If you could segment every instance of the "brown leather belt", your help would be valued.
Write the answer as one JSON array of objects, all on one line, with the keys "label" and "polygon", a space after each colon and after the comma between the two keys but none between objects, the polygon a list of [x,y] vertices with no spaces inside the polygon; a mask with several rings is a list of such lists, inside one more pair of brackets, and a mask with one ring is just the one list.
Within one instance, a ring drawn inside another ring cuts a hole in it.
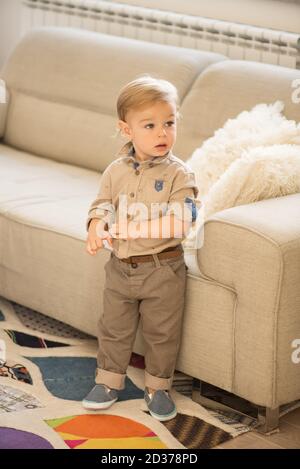
[{"label": "brown leather belt", "polygon": [[[157,255],[159,259],[165,259],[175,257],[177,257],[181,255],[183,251],[182,245],[180,244],[174,247],[167,248],[157,254]],[[119,258],[119,261],[120,260],[127,263],[134,264],[142,262],[146,262],[153,261],[153,255],[140,255],[136,256],[131,256],[127,258]]]}]

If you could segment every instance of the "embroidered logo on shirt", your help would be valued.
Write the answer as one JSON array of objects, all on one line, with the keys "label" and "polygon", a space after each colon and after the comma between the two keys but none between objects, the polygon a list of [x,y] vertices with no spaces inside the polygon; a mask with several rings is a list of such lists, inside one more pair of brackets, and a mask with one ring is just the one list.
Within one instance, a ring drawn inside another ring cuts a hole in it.
[{"label": "embroidered logo on shirt", "polygon": [[163,188],[163,182],[165,181],[161,180],[155,180],[155,190],[157,191],[161,191]]}]

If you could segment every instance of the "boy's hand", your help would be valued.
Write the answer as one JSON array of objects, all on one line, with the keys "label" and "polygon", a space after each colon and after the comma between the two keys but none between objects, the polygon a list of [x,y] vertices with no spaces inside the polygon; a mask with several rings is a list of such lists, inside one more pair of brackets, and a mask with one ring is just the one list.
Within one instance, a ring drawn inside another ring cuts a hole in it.
[{"label": "boy's hand", "polygon": [[95,255],[99,249],[104,248],[103,240],[106,239],[111,247],[112,245],[112,238],[109,232],[104,229],[106,223],[101,220],[96,219],[92,219],[89,226],[88,236],[86,246],[86,250],[90,255]]}]

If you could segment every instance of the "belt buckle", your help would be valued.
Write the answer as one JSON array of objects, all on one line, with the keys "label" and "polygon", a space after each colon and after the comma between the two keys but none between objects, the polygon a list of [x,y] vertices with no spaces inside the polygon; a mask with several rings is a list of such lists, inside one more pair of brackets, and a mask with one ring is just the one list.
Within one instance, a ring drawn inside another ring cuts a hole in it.
[{"label": "belt buckle", "polygon": [[135,262],[133,262],[133,258],[136,256],[130,256],[130,264],[132,268],[137,268],[138,266],[139,265]]}]

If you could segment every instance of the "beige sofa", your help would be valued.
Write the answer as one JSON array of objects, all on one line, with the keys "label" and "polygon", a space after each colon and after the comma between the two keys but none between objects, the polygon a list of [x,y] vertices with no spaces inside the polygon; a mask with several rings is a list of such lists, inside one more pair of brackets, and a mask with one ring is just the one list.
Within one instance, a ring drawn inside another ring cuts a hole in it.
[{"label": "beige sofa", "polygon": [[[217,54],[150,43],[72,29],[40,28],[31,32],[18,44],[0,73],[8,88],[9,98],[7,105],[0,104],[2,128],[0,147],[0,295],[72,325],[94,335],[101,312],[105,264],[110,256],[107,250],[100,251],[94,258],[85,252],[87,210],[97,191],[103,170],[112,161],[123,142],[114,137],[116,124],[115,106],[117,93],[121,86],[144,71],[172,81],[178,88],[182,104],[181,111],[183,116],[174,153],[185,161],[197,147],[228,119],[260,102],[272,102],[280,98],[286,103],[285,113],[288,118],[300,120],[300,105],[292,102],[292,80],[300,77],[299,71],[251,62],[233,61]],[[215,215],[204,224],[204,246],[195,253],[201,273],[190,270],[187,284],[185,318],[177,369],[198,379],[235,394],[265,409],[268,429],[278,425],[279,406],[300,399],[300,365],[292,361],[292,341],[300,337],[300,194],[228,209]],[[140,332],[135,345],[135,352],[144,351]]]}]

